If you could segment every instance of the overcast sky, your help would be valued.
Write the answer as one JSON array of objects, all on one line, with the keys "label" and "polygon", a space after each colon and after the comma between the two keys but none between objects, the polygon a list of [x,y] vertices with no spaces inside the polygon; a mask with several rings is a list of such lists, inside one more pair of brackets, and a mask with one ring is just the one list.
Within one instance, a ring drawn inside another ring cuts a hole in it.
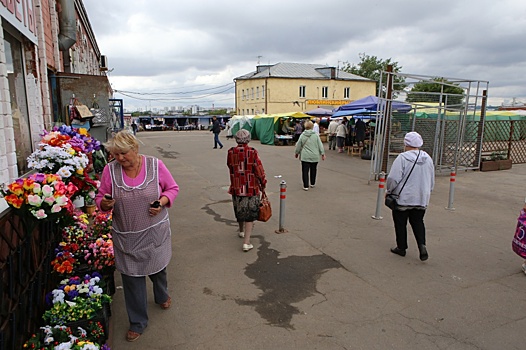
[{"label": "overcast sky", "polygon": [[390,58],[402,67],[402,72],[423,75],[489,81],[489,101],[493,106],[511,102],[513,98],[526,103],[526,0],[329,0],[269,0],[258,2],[231,0],[198,0],[190,1],[168,0],[83,0],[101,53],[108,57],[109,79],[114,89],[136,98],[132,99],[120,93],[115,93],[115,98],[125,98],[125,108],[199,105],[203,107],[234,107],[234,78],[254,71],[257,64],[275,64],[281,62],[324,64],[336,67],[344,62],[360,63],[359,53],[364,53],[384,60]]}]

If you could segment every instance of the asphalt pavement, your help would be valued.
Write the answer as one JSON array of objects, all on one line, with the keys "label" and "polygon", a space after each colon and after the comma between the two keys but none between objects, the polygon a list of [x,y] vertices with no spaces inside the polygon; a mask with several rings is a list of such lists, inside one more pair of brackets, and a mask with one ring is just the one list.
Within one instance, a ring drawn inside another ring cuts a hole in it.
[{"label": "asphalt pavement", "polygon": [[[382,205],[381,220],[374,220],[379,183],[369,180],[370,162],[326,148],[327,159],[319,164],[316,188],[302,191],[300,162],[294,158],[293,146],[263,146],[256,140],[249,144],[259,150],[268,179],[267,192],[275,213],[269,222],[256,224],[252,240],[255,249],[244,254],[228,192],[229,178],[226,163],[227,149],[236,143],[221,136],[224,149],[213,149],[213,134],[205,131],[139,132],[140,152],[158,157],[163,160],[180,186],[180,194],[170,210],[174,258],[168,267],[169,289],[173,300],[172,307],[165,311],[155,305],[149,283],[149,327],[135,343],[124,340],[128,325],[120,279],[116,276],[117,290],[112,305],[110,344],[114,350],[131,349],[284,349],[463,349],[525,349],[523,333],[526,324],[526,276],[521,269],[522,260],[510,248],[519,212],[525,197],[521,184],[526,172],[526,165],[514,165],[511,170],[488,172],[472,171],[457,173],[453,204],[449,210],[450,174],[437,174],[435,190],[425,217],[429,260],[421,263],[414,238],[409,230],[407,257],[392,254],[389,249],[396,244],[390,211]],[[287,187],[283,227],[289,232],[279,234],[279,184],[286,180]]]}]

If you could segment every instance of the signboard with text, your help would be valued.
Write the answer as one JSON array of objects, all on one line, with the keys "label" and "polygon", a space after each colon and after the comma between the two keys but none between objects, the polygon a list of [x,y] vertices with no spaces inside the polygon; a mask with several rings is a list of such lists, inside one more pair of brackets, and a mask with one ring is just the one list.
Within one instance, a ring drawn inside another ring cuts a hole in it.
[{"label": "signboard with text", "polygon": [[317,99],[315,100],[307,100],[306,103],[312,105],[344,105],[352,101],[348,100],[323,100]]},{"label": "signboard with text", "polygon": [[0,16],[7,21],[18,30],[26,37],[35,44],[38,44],[36,32],[36,21],[33,0],[0,0]]}]

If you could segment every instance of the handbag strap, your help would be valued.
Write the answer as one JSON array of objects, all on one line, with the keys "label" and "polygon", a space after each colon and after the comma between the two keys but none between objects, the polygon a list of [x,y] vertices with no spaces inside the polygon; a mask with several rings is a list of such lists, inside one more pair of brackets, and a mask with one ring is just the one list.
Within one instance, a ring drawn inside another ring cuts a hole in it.
[{"label": "handbag strap", "polygon": [[401,193],[404,188],[406,183],[407,183],[408,179],[410,176],[416,164],[419,157],[421,151],[419,149],[418,155],[417,153],[417,158],[416,158],[414,163],[407,177],[406,178],[402,187],[397,195],[398,196],[400,196]]}]

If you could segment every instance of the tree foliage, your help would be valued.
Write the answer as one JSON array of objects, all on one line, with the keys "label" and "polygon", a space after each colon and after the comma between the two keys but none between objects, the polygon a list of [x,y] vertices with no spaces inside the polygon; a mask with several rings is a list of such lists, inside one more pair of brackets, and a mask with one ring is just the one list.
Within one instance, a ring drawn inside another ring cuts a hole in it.
[{"label": "tree foliage", "polygon": [[464,98],[464,90],[456,84],[447,81],[447,79],[439,77],[435,77],[430,81],[420,82],[415,84],[407,95],[406,102],[441,102],[448,105],[456,105],[461,104]]},{"label": "tree foliage", "polygon": [[[344,62],[343,71],[370,79],[376,81],[376,85],[377,91],[379,86],[381,71],[387,71],[387,67],[391,65],[395,73],[400,71],[402,68],[399,63],[391,60],[391,58],[383,60],[375,56],[371,56],[364,53],[359,53],[360,62],[357,64],[352,64],[348,62]],[[395,90],[402,90],[404,87],[405,78],[398,76],[394,76]],[[385,85],[386,81],[384,76],[383,82]]]}]

